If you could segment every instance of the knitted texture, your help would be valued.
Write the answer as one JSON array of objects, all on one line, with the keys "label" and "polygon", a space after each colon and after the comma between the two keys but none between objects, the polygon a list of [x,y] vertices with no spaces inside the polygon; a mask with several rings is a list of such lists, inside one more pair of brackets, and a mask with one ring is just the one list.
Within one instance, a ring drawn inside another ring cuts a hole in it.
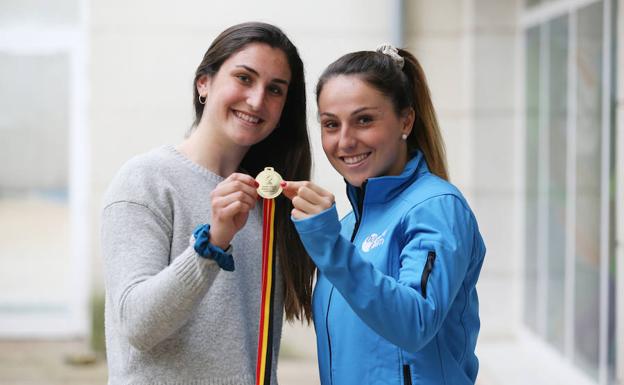
[{"label": "knitted texture", "polygon": [[[189,243],[189,238],[197,225],[210,222],[211,215],[209,194],[223,178],[190,161],[171,146],[165,146],[134,158],[125,164],[113,180],[105,196],[101,232],[106,292],[105,324],[109,373],[109,384],[254,384],[261,289],[261,205],[257,205],[251,212],[244,228],[236,234],[231,243],[235,251],[236,268],[233,272],[222,271],[213,260],[200,257]],[[276,383],[276,371],[282,323],[283,297],[281,274],[278,268],[276,276],[275,310],[273,365],[272,383]]]}]

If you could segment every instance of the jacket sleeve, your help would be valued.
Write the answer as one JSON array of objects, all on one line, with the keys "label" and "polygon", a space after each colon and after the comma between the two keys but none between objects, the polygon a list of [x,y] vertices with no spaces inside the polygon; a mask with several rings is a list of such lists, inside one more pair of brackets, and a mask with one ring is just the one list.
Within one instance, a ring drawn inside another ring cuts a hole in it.
[{"label": "jacket sleeve", "polygon": [[[398,279],[384,274],[361,256],[360,250],[341,234],[335,206],[313,217],[294,221],[306,249],[319,269],[341,294],[356,314],[373,330],[394,344],[407,351],[416,352],[426,345],[439,330],[454,299],[463,282],[470,262],[474,227],[471,213],[458,198],[452,195],[442,195],[430,199],[417,205],[404,215],[402,222],[403,239],[391,239],[400,243],[400,263]],[[425,299],[421,286],[422,274],[430,251],[435,253],[435,261],[427,282]]]},{"label": "jacket sleeve", "polygon": [[112,319],[107,321],[124,338],[136,349],[146,351],[173,334],[186,322],[211,285],[219,271],[217,264],[210,260],[199,257],[191,246],[169,264],[170,254],[171,230],[166,222],[144,204],[124,201],[110,204],[103,209],[101,233],[107,303]]}]

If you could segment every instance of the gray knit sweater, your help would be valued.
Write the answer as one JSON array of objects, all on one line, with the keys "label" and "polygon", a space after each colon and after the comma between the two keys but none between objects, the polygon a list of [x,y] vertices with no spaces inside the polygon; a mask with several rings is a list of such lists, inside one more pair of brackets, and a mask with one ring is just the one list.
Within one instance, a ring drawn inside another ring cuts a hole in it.
[{"label": "gray knit sweater", "polygon": [[[191,234],[197,225],[210,222],[211,215],[209,194],[223,178],[192,162],[169,145],[134,158],[125,164],[113,180],[105,196],[102,218],[102,245],[105,269],[106,303],[105,315],[109,384],[254,384],[261,287],[261,204],[256,205],[244,227],[233,239],[235,272],[222,271],[213,261],[198,256],[190,244]],[[283,293],[280,272],[277,268],[276,277],[273,338],[274,342],[272,383],[276,384],[276,369],[283,315]]]}]

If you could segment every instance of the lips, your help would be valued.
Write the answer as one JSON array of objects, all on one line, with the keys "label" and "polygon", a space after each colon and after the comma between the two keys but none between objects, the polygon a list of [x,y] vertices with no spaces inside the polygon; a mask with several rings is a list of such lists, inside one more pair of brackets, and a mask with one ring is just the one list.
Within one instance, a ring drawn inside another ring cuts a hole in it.
[{"label": "lips", "polygon": [[344,156],[340,157],[341,160],[348,165],[353,165],[361,162],[365,159],[369,157],[371,153],[369,152],[365,153],[351,156]]},{"label": "lips", "polygon": [[233,110],[234,115],[239,119],[251,124],[258,124],[263,122],[264,120],[261,118],[257,116],[253,115],[237,110]]}]

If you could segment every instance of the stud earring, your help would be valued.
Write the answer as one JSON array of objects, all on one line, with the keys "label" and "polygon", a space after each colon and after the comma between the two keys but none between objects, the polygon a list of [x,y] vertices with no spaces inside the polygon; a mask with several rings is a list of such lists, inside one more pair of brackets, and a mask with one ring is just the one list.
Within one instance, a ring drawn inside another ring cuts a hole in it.
[{"label": "stud earring", "polygon": [[403,133],[401,137],[403,140],[406,140],[408,136],[406,133]]},{"label": "stud earring", "polygon": [[198,95],[199,103],[203,105],[206,103],[206,98],[204,95],[202,100],[202,95]]}]

